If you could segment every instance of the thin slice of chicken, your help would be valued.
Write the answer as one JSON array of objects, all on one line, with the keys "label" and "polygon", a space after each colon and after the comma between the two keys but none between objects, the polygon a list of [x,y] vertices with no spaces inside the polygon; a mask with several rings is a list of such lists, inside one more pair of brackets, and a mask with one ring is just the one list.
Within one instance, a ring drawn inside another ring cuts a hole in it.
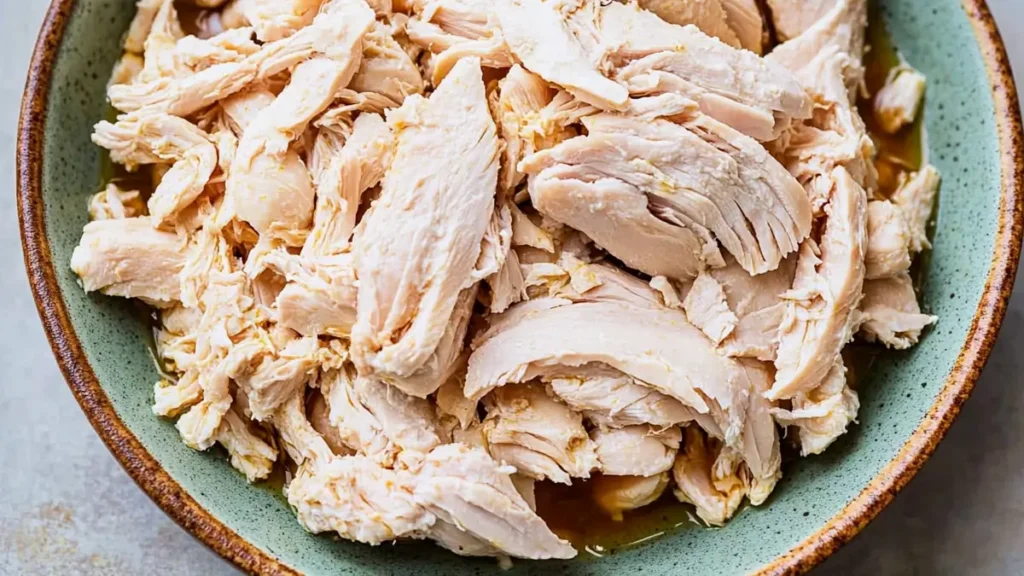
[{"label": "thin slice of chicken", "polygon": [[598,464],[594,446],[587,434],[580,415],[547,395],[542,385],[534,383],[503,386],[482,400],[488,412],[483,424],[490,454],[497,460],[515,467],[519,473],[538,480],[548,480],[571,485],[571,478],[588,478]]},{"label": "thin slice of chicken", "polygon": [[712,266],[724,266],[716,239],[753,275],[774,270],[786,255],[793,252],[810,231],[811,212],[807,196],[796,180],[755,141],[700,113],[682,126],[665,120],[642,122],[628,117],[601,115],[584,118],[588,133],[526,158],[519,167],[532,176],[529,189],[535,206],[540,212],[582,231],[615,256],[646,273],[686,280],[694,278],[704,262]]},{"label": "thin slice of chicken", "polygon": [[899,187],[892,197],[892,202],[900,208],[907,223],[909,238],[909,250],[915,254],[931,247],[927,232],[930,219],[934,210],[934,206],[940,183],[940,175],[937,169],[931,165],[927,165],[919,171],[909,175],[901,175]]},{"label": "thin slice of chicken", "polygon": [[306,257],[335,255],[347,250],[356,224],[357,213],[363,193],[380,181],[391,162],[394,141],[391,130],[379,115],[363,113],[359,115],[351,127],[322,125],[315,142],[310,166],[316,188],[316,204],[313,229],[303,247],[302,255]]},{"label": "thin slice of chicken", "polygon": [[822,384],[809,392],[797,394],[792,400],[791,410],[773,409],[772,414],[782,426],[794,426],[798,429],[802,455],[820,454],[846,431],[850,423],[854,422],[860,405],[857,393],[847,385],[846,378],[847,370],[840,356],[838,357]]},{"label": "thin slice of chicken", "polygon": [[642,8],[656,14],[663,20],[672,24],[683,26],[691,24],[696,26],[706,33],[735,48],[742,47],[735,31],[729,26],[728,19],[722,0],[639,0],[638,5]]},{"label": "thin slice of chicken", "polygon": [[924,75],[905,63],[892,69],[887,77],[884,85],[874,97],[873,108],[874,116],[884,131],[890,134],[895,134],[903,128],[916,120],[925,93],[926,79]]},{"label": "thin slice of chicken", "polygon": [[735,513],[743,499],[746,491],[742,483],[721,483],[714,478],[714,467],[722,448],[716,440],[707,438],[697,426],[688,426],[683,431],[683,446],[676,459],[673,468],[673,477],[676,483],[675,494],[680,501],[692,504],[696,507],[697,516],[711,526],[722,526]]},{"label": "thin slice of chicken", "polygon": [[362,402],[355,388],[356,374],[352,366],[348,365],[339,369],[323,372],[320,378],[320,388],[329,407],[329,418],[332,425],[337,428],[341,439],[344,444],[358,453],[368,457],[385,467],[391,467],[400,448],[392,443],[384,432],[382,424]]},{"label": "thin slice of chicken", "polygon": [[644,424],[649,424],[660,427],[670,427],[694,420],[697,416],[695,412],[676,399],[661,393],[623,373],[602,364],[593,363],[574,367],[559,367],[540,377],[547,383],[549,391],[575,411],[579,412],[599,426],[616,428]]},{"label": "thin slice of chicken", "polygon": [[727,23],[736,35],[741,47],[758,55],[762,55],[768,42],[768,32],[764,17],[758,4],[759,0],[720,0],[727,17]]},{"label": "thin slice of chicken", "polygon": [[514,58],[501,32],[493,3],[488,0],[436,0],[432,1],[416,0],[412,3],[415,14],[407,23],[408,38],[417,45],[433,53],[428,76],[434,85],[438,85],[461,58],[468,57],[480,58],[482,66],[493,68],[506,68],[514,64]]},{"label": "thin slice of chicken", "polygon": [[624,108],[630,95],[623,86],[604,76],[579,39],[574,35],[567,22],[554,3],[546,3],[541,0],[502,0],[497,3],[496,10],[502,32],[511,50],[527,69],[548,81],[559,85],[579,99],[600,108],[614,110]]},{"label": "thin slice of chicken", "polygon": [[399,106],[403,103],[406,96],[413,94],[422,94],[425,84],[416,65],[394,37],[390,28],[385,24],[378,21],[365,36],[363,42],[363,57],[358,70],[347,88],[359,93],[378,95],[387,100],[389,108]]},{"label": "thin slice of chicken", "polygon": [[492,323],[491,329],[478,340],[469,362],[465,394],[469,397],[480,397],[496,387],[529,379],[544,372],[545,367],[559,364],[570,366],[599,361],[649,384],[658,391],[679,400],[701,414],[710,414],[730,443],[738,437],[744,422],[747,390],[746,375],[737,363],[718,354],[703,334],[687,322],[681,311],[645,307],[609,301],[570,303],[561,299],[539,299],[515,306]]},{"label": "thin slice of chicken", "polygon": [[415,489],[415,501],[443,520],[458,527],[511,556],[531,559],[572,558],[577,554],[569,543],[558,538],[532,510],[516,489],[509,476],[511,469],[500,467],[482,449],[471,449],[458,443],[435,448],[426,458],[416,480]]},{"label": "thin slice of chicken", "polygon": [[734,332],[739,322],[736,316],[729,307],[723,288],[712,275],[702,271],[697,277],[682,303],[682,307],[686,312],[688,320],[695,326],[701,329],[712,342],[719,345]]},{"label": "thin slice of chicken", "polygon": [[285,38],[293,34],[312,23],[324,0],[245,0],[242,4],[242,13],[246,19],[253,27],[259,40],[266,43]]},{"label": "thin slice of chicken", "polygon": [[671,92],[683,95],[696,101],[705,113],[760,141],[773,140],[795,120],[810,118],[812,110],[811,99],[791,72],[748,51],[736,49],[706,35],[695,27],[681,27],[664,22],[653,14],[639,9],[635,5],[614,2],[600,8],[591,27],[600,30],[598,34],[605,46],[611,47],[607,58],[619,66],[615,72],[615,79],[626,85],[633,96]]},{"label": "thin slice of chicken", "polygon": [[830,202],[826,208],[828,218],[820,246],[809,240],[801,249],[793,288],[786,296],[790,303],[781,327],[778,354],[775,364],[777,371],[775,382],[768,394],[772,400],[791,398],[802,392],[808,392],[823,382],[843,347],[851,339],[856,319],[856,310],[861,297],[865,271],[864,258],[867,240],[866,227],[867,200],[865,191],[855,182],[847,171],[841,167],[834,170],[831,177],[833,184]]},{"label": "thin slice of chicken", "polygon": [[903,273],[889,278],[866,281],[864,287],[864,298],[861,303],[860,310],[862,316],[859,336],[870,342],[880,342],[888,347],[901,350],[909,348],[917,343],[924,328],[937,322],[938,318],[932,315],[922,314],[909,273]]},{"label": "thin slice of chicken", "polygon": [[721,343],[720,350],[733,357],[753,358],[765,361],[774,361],[778,342],[778,332],[787,305],[781,296],[792,287],[797,259],[797,253],[786,258],[775,271],[751,277],[732,257],[726,257],[726,267],[712,269],[707,272],[724,291],[729,310],[737,317],[737,323],[732,334]]},{"label": "thin slice of chicken", "polygon": [[278,454],[277,449],[263,438],[253,432],[252,425],[233,408],[226,412],[216,436],[216,441],[222,445],[228,452],[232,466],[244,474],[250,483],[266,479],[271,473]]},{"label": "thin slice of chicken", "polygon": [[172,233],[156,230],[150,217],[95,220],[84,227],[82,239],[72,254],[71,269],[78,275],[86,292],[99,291],[112,296],[141,299],[159,307],[165,307],[180,299],[181,289],[181,273],[188,259],[187,244],[184,238]]},{"label": "thin slice of chicken", "polygon": [[144,43],[149,35],[158,12],[164,4],[164,0],[137,0],[136,5],[136,11],[122,44],[124,51],[141,55],[144,51]]},{"label": "thin slice of chicken", "polygon": [[320,351],[320,343],[316,337],[299,338],[289,335],[288,340],[276,353],[264,356],[252,372],[240,375],[236,380],[240,388],[247,394],[253,418],[261,422],[270,417],[286,400],[294,395],[316,376],[321,359]]},{"label": "thin slice of chicken", "polygon": [[155,226],[170,221],[197,198],[203,191],[212,173],[217,166],[218,154],[209,136],[189,121],[166,114],[143,111],[123,116],[114,124],[104,121],[97,124],[92,138],[94,143],[109,150],[112,161],[132,167],[140,165],[165,163],[174,165],[164,175],[147,203]]},{"label": "thin slice of chicken", "polygon": [[[360,225],[361,231],[353,245],[359,288],[357,321],[352,334],[352,355],[361,372],[398,379],[411,376],[431,359],[445,335],[461,293],[473,283],[472,273],[480,255],[481,243],[493,210],[498,168],[498,139],[487,105],[479,59],[462,59],[429,99],[413,95],[387,118],[397,137],[394,159],[384,180],[382,193]],[[423,157],[441,154],[451,162],[423,162]]]},{"label": "thin slice of chicken", "polygon": [[[794,35],[788,35],[784,32],[782,36],[789,39],[778,46],[766,57],[767,61],[780,64],[793,71],[806,67],[814,58],[833,49],[840,53],[846,53],[855,63],[854,68],[859,68],[864,51],[867,26],[867,0],[828,0],[821,2],[814,0],[769,0],[770,4],[778,2],[780,6],[784,3],[794,8],[792,12],[786,8],[781,17],[787,20],[794,17],[800,24],[783,26],[783,31],[789,31]],[[853,91],[862,71],[850,69],[846,85]],[[773,13],[773,18],[778,24],[779,16]],[[812,9],[809,4],[818,4]]]},{"label": "thin slice of chicken", "polygon": [[390,442],[404,451],[425,454],[434,448],[449,441],[445,435],[433,407],[427,400],[410,396],[384,383],[360,376],[355,382],[355,389],[359,400],[378,421],[384,434]]},{"label": "thin slice of chicken", "polygon": [[615,429],[595,429],[591,433],[601,473],[614,476],[638,476],[647,477],[659,475],[671,469],[680,445],[681,433],[678,427],[659,429],[649,425],[641,425]]},{"label": "thin slice of chicken", "polygon": [[827,15],[839,1],[837,0],[766,0],[771,11],[772,19],[779,39],[783,41],[798,37]]},{"label": "thin slice of chicken", "polygon": [[313,190],[304,166],[293,162],[282,171],[282,163],[293,156],[288,154],[290,142],[303,132],[310,121],[333,101],[335,93],[349,82],[357,70],[361,58],[362,40],[374,21],[373,11],[361,0],[352,0],[351,7],[334,15],[343,23],[344,31],[337,34],[338,40],[331,48],[328,55],[304,61],[294,69],[290,82],[273,103],[259,113],[246,128],[241,138],[227,183],[227,192],[234,213],[263,234],[275,223],[291,228],[305,228],[313,215]]},{"label": "thin slice of chicken", "polygon": [[886,200],[868,202],[867,211],[867,230],[868,238],[865,256],[865,277],[870,280],[895,276],[910,270],[911,258],[909,251],[909,232],[906,218],[899,207]]}]

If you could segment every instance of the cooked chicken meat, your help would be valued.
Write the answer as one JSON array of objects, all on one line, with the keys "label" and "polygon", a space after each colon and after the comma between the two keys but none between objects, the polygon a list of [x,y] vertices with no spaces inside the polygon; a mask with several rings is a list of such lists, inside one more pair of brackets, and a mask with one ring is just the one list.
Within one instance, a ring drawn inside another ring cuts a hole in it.
[{"label": "cooked chicken meat", "polygon": [[643,425],[614,429],[596,429],[591,434],[600,468],[602,474],[617,476],[639,476],[648,477],[658,475],[671,469],[681,440],[679,428],[674,427],[663,430],[659,430],[649,425]]},{"label": "cooked chicken meat", "polygon": [[[615,521],[672,493],[709,525],[723,525],[745,500],[764,504],[783,475],[780,440],[787,431],[805,455],[821,453],[856,422],[860,401],[843,361],[844,347],[853,337],[897,350],[915,345],[938,318],[922,312],[909,271],[915,257],[932,245],[928,235],[940,178],[935,167],[879,153],[856,106],[865,86],[866,0],[627,0],[195,0],[205,19],[182,23],[172,0],[140,0],[107,91],[119,117],[96,124],[93,140],[126,170],[88,198],[89,220],[69,263],[86,291],[142,300],[156,309],[154,415],[173,420],[184,444],[200,452],[218,444],[249,483],[268,479],[279,465],[290,470],[284,493],[304,529],[374,545],[401,539],[431,540],[458,555],[568,560],[589,543],[574,530],[551,531],[553,484],[574,490]],[[872,100],[875,121],[895,139],[917,130],[925,78],[904,62]],[[771,23],[783,44],[771,46]]]},{"label": "cooked chicken meat", "polygon": [[773,271],[787,254],[794,252],[810,231],[811,213],[807,197],[794,178],[755,141],[700,113],[680,125],[666,120],[643,122],[622,116],[598,115],[583,119],[589,135],[574,138],[525,159],[519,166],[531,177],[529,194],[539,212],[580,230],[613,255],[643,272],[686,280],[694,278],[703,265],[723,266],[719,241],[751,275]]},{"label": "cooked chicken meat", "polygon": [[595,448],[583,425],[582,416],[565,405],[549,397],[541,384],[513,384],[498,389],[483,399],[488,415],[482,424],[490,453],[497,460],[515,467],[519,473],[538,480],[547,479],[565,484],[571,484],[571,478],[588,478],[598,464]]},{"label": "cooked chicken meat", "polygon": [[874,104],[874,114],[882,129],[891,134],[896,133],[905,126],[914,122],[917,117],[920,106],[924,96],[926,80],[922,74],[911,67],[906,65],[901,65],[891,70],[882,89],[875,95]]},{"label": "cooked chicken meat", "polygon": [[[397,382],[421,369],[438,349],[461,292],[474,284],[473,272],[493,205],[498,169],[498,141],[495,126],[488,110],[479,59],[462,59],[429,99],[412,95],[388,117],[396,136],[394,159],[382,184],[382,193],[364,220],[353,246],[359,289],[357,321],[352,334],[352,355],[359,369]],[[439,155],[450,162],[424,163],[422,158]]]},{"label": "cooked chicken meat", "polygon": [[890,348],[901,349],[909,348],[918,342],[922,330],[939,319],[935,316],[922,314],[912,282],[908,272],[889,278],[866,281],[864,288],[864,298],[861,303],[861,317],[860,334],[867,341],[878,341]]}]

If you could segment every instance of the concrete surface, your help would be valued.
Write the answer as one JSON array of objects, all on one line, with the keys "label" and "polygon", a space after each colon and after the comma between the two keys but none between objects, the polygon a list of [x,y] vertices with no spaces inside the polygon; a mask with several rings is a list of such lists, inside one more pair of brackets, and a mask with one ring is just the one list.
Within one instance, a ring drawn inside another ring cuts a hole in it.
[{"label": "concrete surface", "polygon": [[[83,574],[96,575],[172,574],[181,576],[232,574],[237,572],[171,522],[129,479],[95,435],[65,385],[46,344],[23,271],[14,200],[14,151],[18,108],[27,62],[47,4],[44,0],[0,1],[0,36],[7,47],[0,54],[0,181],[9,188],[0,198],[0,314],[4,321],[0,344],[0,574],[49,575]],[[911,485],[856,540],[823,565],[816,573],[849,575],[872,574],[1024,574],[1024,357],[1016,349],[1024,337],[1024,281],[1020,281],[998,344],[982,380],[946,440]],[[1024,0],[990,0],[1017,68],[1024,73]],[[1024,86],[1024,75],[1018,74],[1018,84]]]}]

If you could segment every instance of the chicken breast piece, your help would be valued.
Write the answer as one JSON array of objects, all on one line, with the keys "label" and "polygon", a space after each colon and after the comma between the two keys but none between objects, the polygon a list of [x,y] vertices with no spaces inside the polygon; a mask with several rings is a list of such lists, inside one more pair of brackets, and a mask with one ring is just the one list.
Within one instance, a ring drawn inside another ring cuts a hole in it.
[{"label": "chicken breast piece", "polygon": [[939,320],[936,316],[922,314],[917,299],[909,273],[905,272],[892,277],[866,281],[864,287],[864,298],[861,303],[861,323],[859,335],[869,342],[879,342],[891,348],[906,349],[916,344],[923,329]]},{"label": "chicken breast piece", "polygon": [[585,302],[573,304],[557,299],[541,299],[514,306],[493,323],[491,329],[477,341],[469,362],[465,394],[469,397],[480,397],[492,389],[510,383],[529,380],[548,366],[558,365],[573,366],[591,362],[601,362],[650,385],[658,391],[679,400],[700,414],[710,414],[729,440],[737,438],[743,425],[747,384],[746,375],[735,362],[717,354],[703,334],[688,323],[681,311],[649,308],[614,302]]},{"label": "chicken breast piece", "polygon": [[285,490],[289,503],[296,511],[300,524],[311,533],[333,532],[346,539],[376,545],[402,537],[418,536],[429,530],[435,521],[435,516],[418,503],[413,496],[414,480],[409,472],[384,468],[366,456],[358,455],[332,459],[315,467],[303,467]]},{"label": "chicken breast piece", "polygon": [[[289,84],[267,108],[263,109],[246,128],[240,140],[227,184],[227,193],[234,213],[262,234],[274,223],[293,229],[307,228],[313,209],[313,190],[304,166],[288,153],[290,142],[304,131],[309,122],[332,102],[337,91],[349,83],[358,68],[361,57],[363,38],[374,22],[374,12],[361,0],[350,0],[340,9],[330,14],[341,22],[344,30],[339,33],[327,56],[313,58],[303,62],[294,69]],[[289,157],[293,161],[282,171],[282,166]]]},{"label": "chicken breast piece", "polygon": [[[146,108],[182,117],[188,116],[248,87],[256,80],[266,80],[303,62],[318,55],[332,57],[351,53],[340,48],[351,43],[353,28],[361,25],[364,19],[356,16],[365,9],[371,13],[371,19],[367,27],[372,23],[372,12],[362,0],[328,0],[312,23],[288,38],[265,44],[258,52],[238,61],[224,62],[181,77],[162,77],[152,81],[127,85],[113,85],[108,88],[108,97],[114,107],[125,112]],[[355,39],[356,56],[360,54],[361,40]]]},{"label": "chicken breast piece", "polygon": [[310,168],[316,188],[316,205],[313,230],[304,245],[302,252],[303,257],[328,256],[345,252],[349,247],[363,193],[379,183],[391,161],[394,143],[392,131],[379,115],[363,113],[359,115],[351,126],[321,125],[314,145]]},{"label": "chicken breast piece", "polygon": [[437,1],[415,0],[410,3],[415,14],[408,22],[406,30],[409,38],[412,42],[434,54],[426,71],[434,86],[438,85],[461,58],[479,58],[482,66],[493,68],[507,68],[513,65],[515,60],[501,32],[493,3],[488,0],[441,0]]},{"label": "chicken breast piece", "polygon": [[573,410],[580,413],[599,426],[615,428],[645,424],[661,427],[670,427],[694,420],[698,416],[693,410],[676,399],[661,393],[623,373],[602,364],[592,363],[574,367],[555,367],[539,378],[547,384],[549,392],[566,404]]},{"label": "chicken breast piece", "polygon": [[740,483],[715,481],[713,468],[721,450],[720,444],[715,440],[707,438],[697,426],[688,426],[683,431],[683,446],[678,455],[673,466],[673,477],[676,483],[675,494],[680,501],[695,505],[698,517],[711,526],[722,526],[736,512],[745,495],[745,487]]},{"label": "chicken breast piece", "polygon": [[149,35],[158,12],[165,3],[164,0],[139,0],[136,4],[136,11],[128,31],[123,40],[122,47],[127,52],[139,54],[144,53],[144,44]]},{"label": "chicken breast piece", "polygon": [[353,367],[346,365],[340,369],[323,372],[320,378],[320,387],[330,411],[329,417],[331,423],[338,431],[341,441],[349,448],[372,459],[380,465],[388,467],[392,466],[399,450],[387,437],[380,422],[361,401],[355,387],[356,374]]},{"label": "chicken breast piece", "polygon": [[905,126],[913,123],[917,117],[925,93],[926,79],[924,75],[908,65],[903,64],[892,69],[887,77],[884,85],[874,97],[873,111],[876,119],[884,131],[890,134],[895,134]]},{"label": "chicken breast piece", "polygon": [[557,84],[581,100],[603,109],[620,109],[624,107],[629,95],[624,87],[606,77],[601,73],[581,42],[573,33],[565,19],[555,6],[547,4],[541,0],[502,0],[495,6],[502,32],[513,54],[531,71],[548,81]]},{"label": "chicken breast piece", "polygon": [[876,279],[896,276],[909,270],[911,263],[909,248],[909,233],[906,219],[899,207],[888,201],[883,200],[869,202],[867,208],[867,227],[868,239],[865,257],[865,279]]},{"label": "chicken breast piece", "polygon": [[312,23],[324,0],[245,0],[242,4],[242,14],[254,29],[257,37],[262,42],[270,42],[288,37]]},{"label": "chicken breast piece", "polygon": [[187,382],[195,378],[202,391],[202,399],[177,420],[176,426],[185,444],[196,450],[207,450],[216,440],[215,436],[224,416],[233,403],[230,386],[232,380],[251,371],[263,356],[271,351],[266,336],[255,327],[257,317],[254,312],[251,287],[242,272],[213,271],[201,298],[203,315],[197,330],[198,337],[196,345],[198,357],[195,365],[181,378]]},{"label": "chicken breast piece", "polygon": [[216,441],[222,445],[228,452],[232,466],[244,474],[250,483],[266,479],[271,473],[278,454],[277,449],[253,432],[248,420],[239,415],[234,408],[226,412],[216,435]]},{"label": "chicken breast piece", "polygon": [[208,135],[190,122],[180,118],[160,113],[141,112],[123,116],[114,124],[104,121],[96,125],[92,139],[94,143],[110,151],[112,161],[130,166],[164,163],[173,164],[170,170],[166,172],[147,203],[155,225],[170,221],[202,193],[217,164],[218,154]]},{"label": "chicken breast piece", "polygon": [[728,25],[735,33],[741,47],[758,55],[762,55],[768,40],[768,31],[757,0],[720,0],[726,15]]},{"label": "chicken breast piece", "polygon": [[484,398],[483,402],[488,412],[483,424],[490,454],[498,461],[515,467],[518,473],[539,480],[548,480],[571,485],[571,478],[589,478],[590,472],[598,466],[595,448],[583,427],[582,416],[547,395],[542,385],[534,383],[512,385],[500,388]]},{"label": "chicken breast piece", "polygon": [[253,418],[260,421],[267,419],[289,398],[301,390],[317,373],[320,361],[320,343],[316,337],[297,338],[291,337],[288,342],[275,353],[264,356],[254,371],[242,375],[235,380],[247,395]]},{"label": "chicken breast piece", "polygon": [[687,280],[695,277],[704,262],[712,266],[724,266],[716,239],[753,275],[774,270],[788,253],[793,252],[810,231],[811,210],[806,195],[797,181],[756,142],[705,115],[700,115],[681,126],[661,119],[649,123],[612,115],[591,116],[584,120],[588,133],[526,158],[519,167],[531,176],[530,191],[534,206],[542,213],[582,231],[616,257],[646,273]]},{"label": "chicken breast piece", "polygon": [[378,421],[384,434],[391,443],[405,451],[421,454],[425,454],[437,446],[448,442],[451,439],[446,437],[440,424],[433,406],[425,399],[409,396],[386,384],[360,376],[355,382],[355,389],[359,400]]},{"label": "chicken breast piece", "polygon": [[437,447],[427,457],[417,477],[415,487],[415,500],[441,520],[460,527],[466,532],[511,556],[530,559],[573,558],[577,553],[567,542],[558,538],[531,509],[516,489],[509,476],[509,468],[500,467],[482,449],[470,449],[458,443]]},{"label": "chicken breast piece", "polygon": [[723,42],[735,48],[741,47],[740,42],[735,32],[729,25],[727,21],[727,14],[721,0],[640,0],[638,3],[640,7],[657,15],[663,20],[669,23],[681,26],[692,24],[701,29],[704,33],[717,38]]},{"label": "chicken breast piece", "polygon": [[874,165],[875,147],[854,105],[855,94],[851,92],[861,82],[862,70],[859,61],[832,45],[815,55],[806,65],[801,62],[800,73],[822,108],[813,120],[794,127],[788,134],[788,144],[780,156],[791,173],[805,186],[816,216],[820,216],[832,186],[831,172],[837,167],[844,167],[858,184],[870,191],[876,186],[877,174]]},{"label": "chicken breast piece", "polygon": [[734,332],[739,320],[729,307],[722,287],[709,273],[701,272],[693,283],[682,304],[690,323],[701,329],[708,338],[718,346]]},{"label": "chicken breast piece", "polygon": [[738,319],[733,331],[721,344],[719,349],[730,356],[752,358],[767,361],[774,361],[778,343],[778,331],[786,309],[786,301],[781,297],[792,287],[798,255],[794,254],[786,258],[775,271],[751,277],[732,257],[726,258],[726,267],[711,269],[707,272],[723,290],[728,308]]},{"label": "chicken breast piece", "polygon": [[778,36],[782,42],[799,36],[823,18],[838,4],[838,0],[766,0],[772,15],[772,19]]},{"label": "chicken breast piece", "polygon": [[775,382],[768,394],[771,400],[791,398],[798,393],[811,391],[822,382],[834,363],[844,345],[851,339],[856,318],[855,312],[861,298],[865,272],[864,257],[866,246],[866,193],[842,167],[832,172],[833,188],[827,208],[828,218],[819,248],[811,240],[802,247],[792,290],[786,296],[790,303],[781,327],[778,354],[775,364],[777,371]]},{"label": "chicken breast piece", "polygon": [[537,122],[538,117],[555,98],[556,92],[546,81],[516,63],[498,85],[498,90],[491,95],[498,97],[491,103],[505,146],[502,155],[502,162],[499,186],[504,193],[512,192],[523,180],[525,175],[518,171],[518,164],[524,157],[541,149],[547,148],[576,133],[567,129],[568,123],[575,121],[575,117],[559,116],[555,118],[566,120],[565,124],[558,122]]},{"label": "chicken breast piece", "polygon": [[378,21],[365,36],[363,42],[363,57],[358,70],[347,88],[359,93],[376,95],[388,100],[389,108],[400,106],[407,95],[423,93],[425,85],[417,66],[394,37],[390,28],[386,25]]},{"label": "chicken breast piece", "polygon": [[280,325],[294,330],[300,334],[314,337],[324,335],[347,338],[356,319],[357,289],[351,254],[342,254],[310,260],[289,255],[277,250],[265,258],[266,265],[286,277],[288,282],[276,298],[277,319]]},{"label": "chicken breast piece", "polygon": [[745,134],[761,141],[773,140],[795,120],[811,117],[811,100],[792,73],[780,66],[745,50],[738,50],[708,36],[696,28],[671,25],[634,5],[614,2],[599,9],[599,21],[595,25],[604,44],[613,48],[607,57],[620,65],[613,77],[628,87],[631,96],[650,95],[669,92],[685,96],[697,102],[703,112]]},{"label": "chicken breast piece", "polygon": [[794,426],[798,429],[802,455],[820,454],[846,431],[850,423],[855,421],[860,404],[857,393],[846,384],[846,369],[840,356],[820,386],[806,393],[800,393],[792,399],[792,410],[787,410],[776,408],[771,410],[773,415],[782,426]]},{"label": "chicken breast piece", "polygon": [[321,390],[314,390],[306,400],[306,408],[308,415],[308,419],[313,428],[325,441],[334,455],[345,456],[357,453],[346,444],[338,427],[331,422],[330,413],[330,408]]},{"label": "chicken breast piece", "polygon": [[[819,3],[814,0],[769,0],[770,5],[778,3],[783,10],[782,15],[773,12],[777,33],[779,20],[793,20],[793,25],[783,24],[783,30],[787,30],[794,35],[783,34],[788,40],[778,46],[766,57],[767,61],[780,64],[793,71],[800,70],[821,54],[834,50],[848,55],[856,64],[847,71],[847,86],[853,91],[863,72],[859,65],[864,53],[867,24],[867,0],[827,0]],[[808,85],[813,83],[805,80]]]},{"label": "chicken breast piece", "polygon": [[86,292],[99,291],[112,296],[141,299],[159,307],[165,307],[180,299],[181,287],[180,274],[187,260],[187,245],[185,239],[175,234],[156,230],[153,221],[148,217],[92,221],[84,227],[82,239],[72,254],[71,268],[79,277]]},{"label": "chicken breast piece", "polygon": [[602,475],[595,477],[591,485],[593,498],[600,508],[610,515],[614,521],[622,521],[624,512],[644,507],[659,499],[670,483],[670,474],[666,472],[652,476],[618,476]]},{"label": "chicken breast piece", "polygon": [[616,476],[638,476],[647,477],[659,475],[671,469],[680,445],[681,435],[679,428],[675,427],[660,430],[650,425],[641,425],[615,429],[594,429],[591,434],[602,474]]},{"label": "chicken breast piece", "polygon": [[[480,255],[480,247],[493,210],[498,168],[498,144],[495,126],[488,110],[479,60],[461,60],[429,99],[412,96],[387,118],[397,137],[394,160],[383,182],[382,194],[365,217],[353,248],[359,288],[357,321],[352,334],[352,355],[361,372],[397,379],[410,376],[426,364],[443,339],[462,291],[473,284],[472,273]],[[438,154],[454,160],[445,163],[423,162]]]},{"label": "chicken breast piece", "polygon": [[899,207],[907,223],[910,251],[915,254],[931,247],[927,232],[940,184],[940,175],[937,169],[931,165],[927,165],[921,170],[910,175],[901,176],[900,185],[892,197],[892,203]]},{"label": "chicken breast piece", "polygon": [[[740,474],[746,482],[746,474],[749,473],[749,487],[747,495],[752,505],[757,506],[765,501],[781,478],[781,453],[779,435],[772,412],[774,405],[765,398],[765,393],[772,387],[773,375],[768,363],[743,358],[741,362],[750,383],[749,398],[741,443],[737,446],[728,446],[723,450],[731,454],[736,463],[730,466],[729,471],[722,470],[723,466],[719,462],[716,478],[721,479]],[[745,469],[737,471],[740,460]]]}]

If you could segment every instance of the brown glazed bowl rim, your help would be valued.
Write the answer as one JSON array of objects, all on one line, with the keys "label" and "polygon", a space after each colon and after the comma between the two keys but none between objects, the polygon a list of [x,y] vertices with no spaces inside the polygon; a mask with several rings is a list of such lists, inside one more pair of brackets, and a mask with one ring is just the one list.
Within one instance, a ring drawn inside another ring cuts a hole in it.
[{"label": "brown glazed bowl rim", "polygon": [[[196,502],[162,467],[118,417],[88,361],[62,298],[46,233],[42,195],[42,156],[46,108],[53,68],[75,0],[52,0],[34,49],[21,107],[17,147],[17,199],[24,258],[34,298],[52,350],[66,381],[97,433],[134,481],[178,524],[239,568],[254,574],[299,574],[293,569],[248,542]],[[956,362],[932,406],[901,450],[850,503],[816,532],[759,571],[763,574],[804,573],[828,557],[862,530],[914,476],[945,435],[974,386],[993,347],[1011,296],[1020,252],[1024,213],[1024,146],[1019,105],[1006,50],[985,0],[961,0],[978,42],[991,84],[999,142],[1002,190],[995,248],[983,293]]]}]

